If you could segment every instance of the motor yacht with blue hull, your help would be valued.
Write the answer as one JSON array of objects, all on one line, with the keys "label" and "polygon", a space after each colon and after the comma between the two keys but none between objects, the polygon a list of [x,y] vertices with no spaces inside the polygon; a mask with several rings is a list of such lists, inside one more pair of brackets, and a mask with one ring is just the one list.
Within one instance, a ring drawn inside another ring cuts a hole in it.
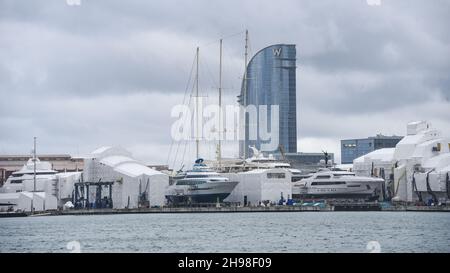
[{"label": "motor yacht with blue hull", "polygon": [[168,189],[166,193],[166,197],[170,203],[174,204],[181,203],[210,203],[223,202],[223,200],[229,196],[238,183],[238,182],[231,181],[227,178],[222,176],[218,173],[211,170],[204,164],[202,159],[198,159],[194,165],[192,170],[177,174],[174,178],[174,183]]},{"label": "motor yacht with blue hull", "polygon": [[311,177],[303,179],[293,184],[292,194],[294,199],[308,199],[315,198],[338,199],[356,199],[375,200],[379,198],[382,193],[382,191],[384,180],[379,178],[356,176],[355,173],[344,171],[321,171],[313,174]]}]

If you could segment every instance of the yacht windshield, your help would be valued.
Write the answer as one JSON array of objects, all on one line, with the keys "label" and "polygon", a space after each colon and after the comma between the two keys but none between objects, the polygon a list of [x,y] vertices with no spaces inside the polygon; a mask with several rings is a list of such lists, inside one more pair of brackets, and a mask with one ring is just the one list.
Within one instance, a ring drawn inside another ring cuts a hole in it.
[{"label": "yacht windshield", "polygon": [[176,183],[176,185],[194,185],[203,184],[207,182],[203,180],[181,180]]},{"label": "yacht windshield", "polygon": [[194,175],[187,175],[186,178],[206,178],[215,177],[219,177],[219,175],[217,174],[207,174],[199,175],[201,174],[196,174]]},{"label": "yacht windshield", "polygon": [[346,174],[334,174],[334,177],[344,177],[351,176],[355,176],[355,174],[353,173],[350,173]]}]

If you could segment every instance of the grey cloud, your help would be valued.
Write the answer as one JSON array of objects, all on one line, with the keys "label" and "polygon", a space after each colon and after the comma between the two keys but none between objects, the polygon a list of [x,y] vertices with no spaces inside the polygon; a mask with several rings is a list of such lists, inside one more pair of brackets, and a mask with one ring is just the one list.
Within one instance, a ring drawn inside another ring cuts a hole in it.
[{"label": "grey cloud", "polygon": [[[365,136],[380,132],[402,134],[404,124],[412,119],[429,119],[444,129],[449,128],[450,72],[450,35],[448,31],[450,2],[442,0],[433,1],[383,0],[380,7],[368,7],[365,0],[243,1],[127,1],[83,0],[80,7],[69,7],[64,0],[38,1],[1,0],[0,5],[0,108],[0,152],[28,152],[33,135],[38,135],[43,149],[53,152],[85,152],[105,144],[123,144],[143,159],[156,163],[166,157],[170,143],[170,107],[181,102],[197,45],[201,46],[201,90],[211,103],[216,100],[218,67],[218,38],[240,32],[224,40],[224,89],[226,103],[235,103],[243,71],[243,29],[249,28],[251,54],[272,43],[296,43],[298,53],[297,89],[298,95],[298,129],[300,142],[315,148],[323,143],[336,150],[339,138]],[[233,147],[227,150],[231,157]]]}]

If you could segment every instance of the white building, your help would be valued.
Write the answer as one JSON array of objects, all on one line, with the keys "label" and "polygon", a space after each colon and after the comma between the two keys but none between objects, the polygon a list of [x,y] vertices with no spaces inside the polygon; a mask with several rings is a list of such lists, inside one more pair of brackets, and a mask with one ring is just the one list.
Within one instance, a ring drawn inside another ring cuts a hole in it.
[{"label": "white building", "polygon": [[221,175],[228,177],[232,181],[238,181],[239,183],[225,200],[227,202],[237,202],[244,204],[245,200],[252,205],[256,205],[266,201],[278,203],[282,195],[284,199],[292,198],[291,172],[286,169],[257,169],[248,172],[232,173],[224,173]]},{"label": "white building", "polygon": [[82,172],[64,172],[62,173],[57,173],[56,175],[56,179],[57,183],[56,183],[54,191],[54,195],[57,197],[58,203],[58,208],[62,208],[67,201],[71,201],[73,200],[74,188],[74,184],[78,182],[81,182],[82,178]]},{"label": "white building", "polygon": [[407,126],[407,135],[397,144],[395,148],[383,149],[378,150],[361,157],[354,160],[353,169],[358,175],[372,176],[371,175],[385,178],[387,182],[387,187],[386,191],[393,197],[393,201],[397,201],[414,202],[418,201],[438,203],[450,202],[450,138],[442,136],[441,132],[431,127],[430,123],[423,121],[409,123]]},{"label": "white building", "polygon": [[[165,203],[165,191],[169,184],[169,179],[168,175],[152,169],[137,161],[131,157],[131,153],[121,148],[115,147],[102,147],[93,152],[90,157],[85,159],[84,164],[83,181],[95,182],[100,181],[105,182],[109,181],[114,183],[112,187],[112,194],[113,208],[138,208],[140,197],[143,193],[151,206],[163,206]],[[93,196],[90,200],[94,200]]]},{"label": "white building", "polygon": [[56,197],[52,195],[45,192],[37,192],[21,191],[23,192],[11,193],[4,193],[0,194],[0,211],[8,211],[10,208],[13,211],[19,211],[30,212],[33,210],[36,212],[41,212],[49,210],[57,210],[57,201]]}]

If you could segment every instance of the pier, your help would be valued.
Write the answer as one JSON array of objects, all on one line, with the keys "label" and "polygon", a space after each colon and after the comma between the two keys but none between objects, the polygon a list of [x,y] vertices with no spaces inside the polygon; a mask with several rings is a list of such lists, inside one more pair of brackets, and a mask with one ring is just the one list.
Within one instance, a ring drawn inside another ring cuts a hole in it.
[{"label": "pier", "polygon": [[151,213],[155,214],[160,213],[250,213],[273,212],[327,212],[360,211],[375,211],[402,212],[450,212],[450,206],[416,206],[412,205],[392,206],[386,206],[382,204],[372,203],[354,203],[352,204],[330,204],[319,206],[291,206],[253,207],[226,206],[220,207],[211,206],[187,207],[161,207],[147,208],[125,209],[82,209],[60,210],[48,211],[44,213],[37,213],[33,214],[24,212],[20,213],[0,213],[0,218],[6,217],[47,216],[76,215],[99,215],[122,214],[147,214]]},{"label": "pier", "polygon": [[114,214],[163,213],[250,213],[273,212],[330,212],[353,211],[372,211],[411,212],[415,211],[426,212],[450,212],[450,207],[446,206],[442,207],[410,206],[384,206],[380,204],[370,203],[356,203],[354,204],[341,204],[318,206],[283,206],[261,207],[177,207],[164,207],[150,208],[128,209],[82,209],[76,210],[54,211],[49,214],[52,215],[91,215]]},{"label": "pier", "polygon": [[271,207],[168,207],[150,208],[128,209],[91,209],[59,211],[52,212],[52,215],[86,215],[109,214],[125,214],[148,213],[241,213],[264,212],[309,212],[332,211],[332,207],[298,206],[275,206]]}]

